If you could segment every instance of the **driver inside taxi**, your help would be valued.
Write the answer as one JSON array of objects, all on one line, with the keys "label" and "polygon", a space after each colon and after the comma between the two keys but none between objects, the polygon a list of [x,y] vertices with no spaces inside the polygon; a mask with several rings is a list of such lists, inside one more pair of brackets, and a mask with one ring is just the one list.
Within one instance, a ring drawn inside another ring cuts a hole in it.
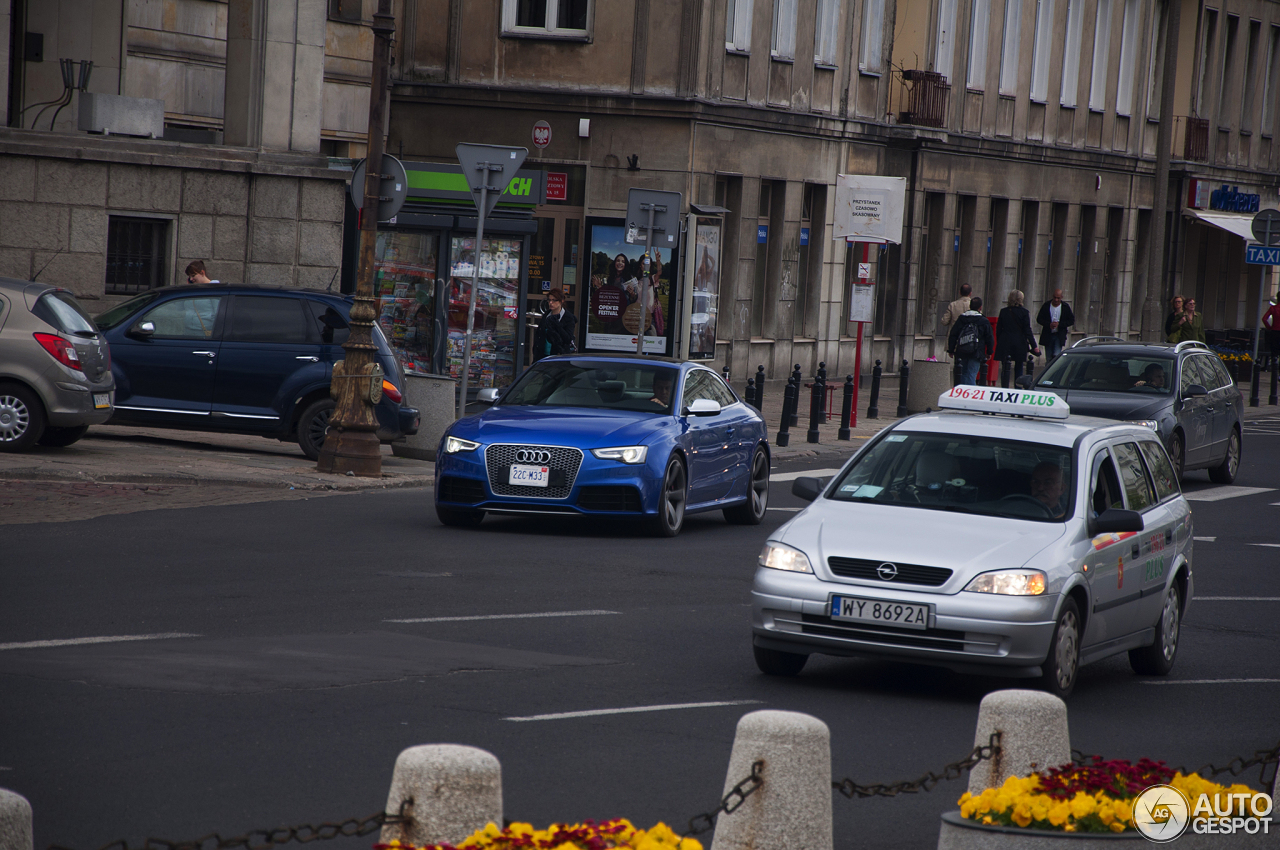
[{"label": "driver inside taxi", "polygon": [[664,371],[655,372],[652,383],[653,395],[648,401],[659,405],[665,409],[670,406],[670,401],[673,381],[670,375]]},{"label": "driver inside taxi", "polygon": [[1064,490],[1064,484],[1061,468],[1056,464],[1050,461],[1045,461],[1037,465],[1032,471],[1030,481],[1030,489],[1032,497],[1042,503],[1052,517],[1056,519],[1062,517],[1065,512],[1062,506],[1061,501]]}]

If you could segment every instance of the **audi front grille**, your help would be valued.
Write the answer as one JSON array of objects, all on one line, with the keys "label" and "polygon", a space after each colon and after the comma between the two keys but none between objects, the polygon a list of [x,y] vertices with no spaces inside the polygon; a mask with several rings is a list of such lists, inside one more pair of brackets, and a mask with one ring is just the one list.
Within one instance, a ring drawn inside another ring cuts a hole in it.
[{"label": "audi front grille", "polygon": [[[511,496],[550,499],[566,499],[571,492],[584,456],[580,449],[566,447],[506,444],[492,444],[485,449],[485,461],[491,491],[496,496]],[[548,488],[507,484],[510,465],[519,463],[547,466],[552,473]]]}]

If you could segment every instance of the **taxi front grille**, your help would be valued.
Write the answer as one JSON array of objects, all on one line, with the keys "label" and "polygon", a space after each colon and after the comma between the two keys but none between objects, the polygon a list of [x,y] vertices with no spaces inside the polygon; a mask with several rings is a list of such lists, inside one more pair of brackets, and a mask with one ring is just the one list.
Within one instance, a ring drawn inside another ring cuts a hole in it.
[{"label": "taxi front grille", "polygon": [[[514,444],[492,444],[485,449],[486,468],[491,492],[497,496],[511,496],[550,499],[566,499],[571,492],[583,459],[583,452],[576,448]],[[545,464],[551,471],[550,487],[521,486],[509,484],[509,466],[520,462],[516,453],[523,452],[546,452],[549,457]]]},{"label": "taxi front grille", "polygon": [[941,586],[952,576],[952,570],[944,568],[896,563],[891,564],[896,570],[896,576],[890,579],[884,579],[879,573],[879,568],[889,562],[877,560],[831,556],[828,560],[828,566],[833,574],[842,577],[881,581],[896,584],[911,584],[925,586]]},{"label": "taxi front grille", "polygon": [[[924,648],[957,652],[975,652],[975,642],[965,632],[935,628],[923,630],[905,629],[879,625],[850,623],[833,620],[826,616],[802,614],[801,633],[862,642]],[[992,654],[997,647],[993,646],[989,650],[976,649],[984,654]]]}]

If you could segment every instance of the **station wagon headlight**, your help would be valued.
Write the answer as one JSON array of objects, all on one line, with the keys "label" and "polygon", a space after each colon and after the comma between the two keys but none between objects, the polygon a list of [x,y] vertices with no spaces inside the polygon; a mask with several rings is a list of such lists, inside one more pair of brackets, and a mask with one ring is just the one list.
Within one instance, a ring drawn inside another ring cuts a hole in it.
[{"label": "station wagon headlight", "polygon": [[629,446],[625,447],[602,448],[592,450],[592,454],[599,459],[620,461],[627,464],[643,464],[647,456],[647,446]]},{"label": "station wagon headlight", "polygon": [[480,443],[459,438],[452,436],[446,438],[444,449],[447,454],[451,454],[463,452],[472,451],[479,447]]},{"label": "station wagon headlight", "polygon": [[964,589],[968,591],[1006,595],[1017,595],[1024,596],[1045,594],[1046,578],[1044,571],[1019,569],[984,573],[974,578]]},{"label": "station wagon headlight", "polygon": [[805,554],[793,548],[774,543],[766,543],[759,557],[759,564],[764,567],[801,573],[813,573],[809,560]]},{"label": "station wagon headlight", "polygon": [[1159,428],[1159,424],[1158,421],[1151,419],[1141,419],[1139,420],[1127,420],[1128,424],[1133,424],[1146,427],[1154,431],[1158,432]]}]

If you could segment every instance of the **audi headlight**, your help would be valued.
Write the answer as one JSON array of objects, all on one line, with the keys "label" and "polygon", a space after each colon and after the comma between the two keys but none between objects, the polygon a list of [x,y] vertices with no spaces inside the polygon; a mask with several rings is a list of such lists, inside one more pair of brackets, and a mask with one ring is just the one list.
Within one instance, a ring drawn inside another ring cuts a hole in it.
[{"label": "audi headlight", "polygon": [[592,453],[597,459],[616,460],[628,464],[643,464],[647,456],[647,446],[628,446],[621,447],[594,449]]},{"label": "audi headlight", "polygon": [[1017,595],[1024,596],[1045,594],[1046,578],[1044,571],[1020,569],[998,571],[981,574],[973,579],[964,590],[1004,595]]},{"label": "audi headlight", "polygon": [[1139,419],[1137,420],[1127,420],[1128,424],[1133,424],[1146,427],[1154,431],[1158,432],[1159,428],[1159,424],[1157,420],[1149,419]]},{"label": "audi headlight", "polygon": [[809,560],[805,554],[795,549],[776,543],[766,543],[759,556],[759,564],[764,567],[801,573],[813,573]]},{"label": "audi headlight", "polygon": [[472,451],[479,447],[480,443],[452,436],[448,436],[445,442],[444,451],[449,454]]}]

